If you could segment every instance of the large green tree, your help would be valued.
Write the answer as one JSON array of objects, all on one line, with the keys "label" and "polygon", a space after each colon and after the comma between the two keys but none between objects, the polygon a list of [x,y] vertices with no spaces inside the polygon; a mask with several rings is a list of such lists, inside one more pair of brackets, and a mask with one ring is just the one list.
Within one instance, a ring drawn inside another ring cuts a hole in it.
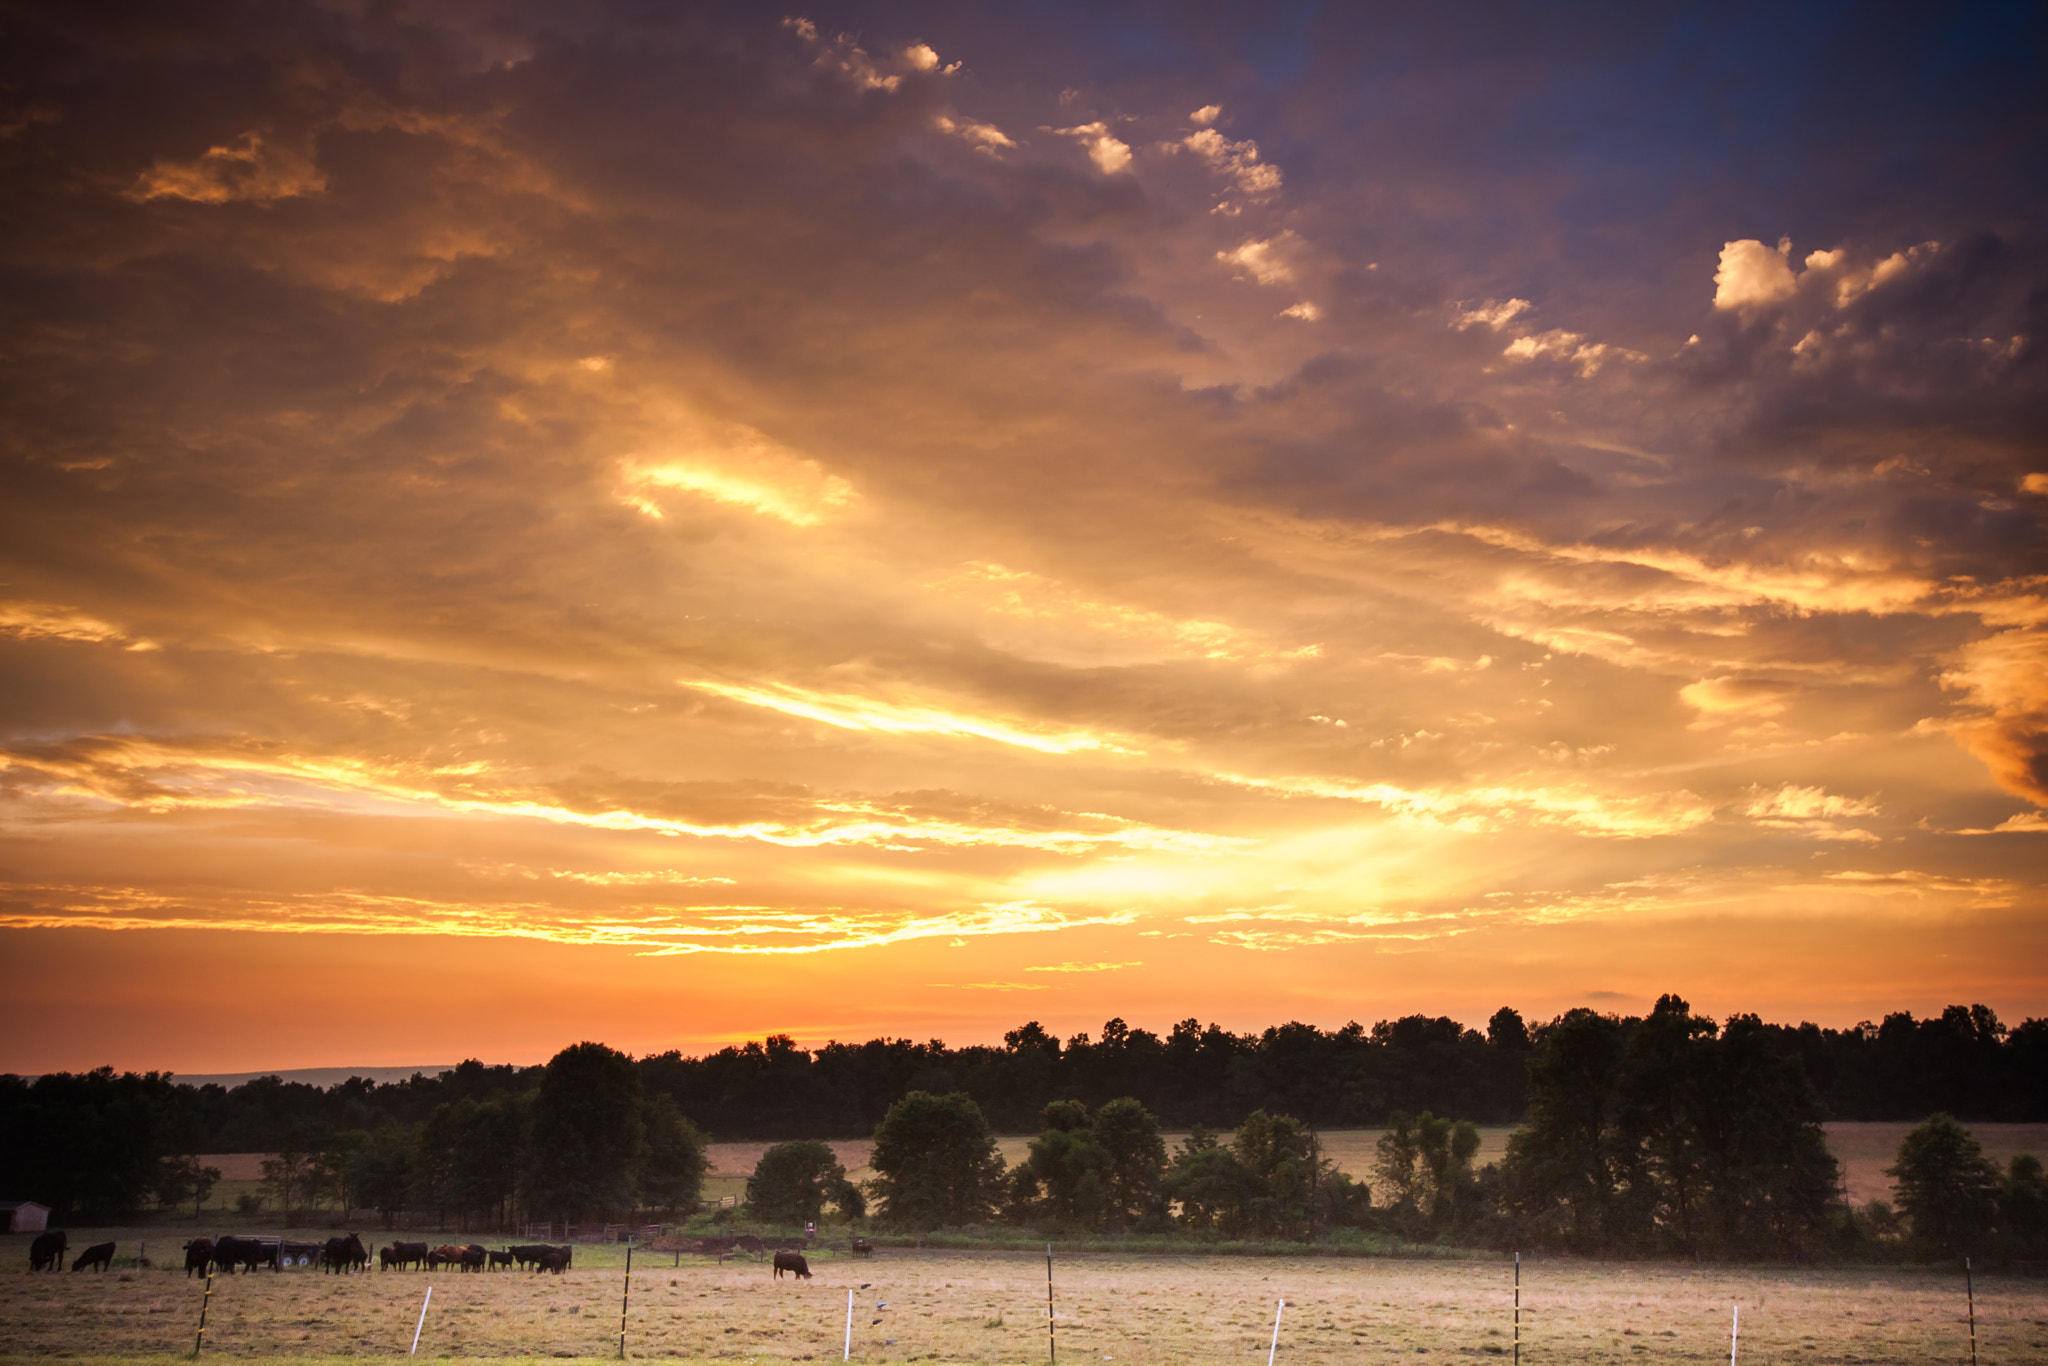
[{"label": "large green tree", "polygon": [[550,1217],[569,1220],[631,1208],[647,1144],[641,1077],[631,1058],[600,1043],[582,1042],[560,1051],[547,1065],[533,1103],[528,1175],[529,1205]]},{"label": "large green tree", "polygon": [[1027,1160],[1012,1174],[1012,1201],[1019,1214],[1033,1214],[1060,1228],[1091,1229],[1099,1226],[1105,1212],[1107,1155],[1096,1141],[1086,1105],[1076,1100],[1058,1100],[1043,1107],[1041,1133],[1031,1141]]},{"label": "large green tree", "polygon": [[1895,1165],[1885,1170],[1893,1179],[1898,1208],[1910,1221],[1910,1236],[1915,1247],[1930,1255],[1961,1255],[1980,1245],[1990,1232],[2000,1185],[1995,1167],[1983,1156],[1980,1144],[1971,1132],[1948,1113],[1936,1113],[1910,1131],[1898,1150]]},{"label": "large green tree", "polygon": [[1667,994],[1646,1019],[1623,1020],[1576,1009],[1544,1028],[1530,1066],[1528,1123],[1512,1137],[1499,1179],[1517,1241],[1592,1253],[1658,1251],[1721,1256],[1801,1256],[1828,1234],[1839,1174],[1820,1127],[1820,1108],[1798,1060],[1782,1057],[1755,1016],[1732,1016],[1724,1027],[1692,1014],[1686,1002]]},{"label": "large green tree", "polygon": [[1093,1119],[1092,1134],[1104,1160],[1102,1171],[1104,1215],[1111,1227],[1135,1227],[1163,1214],[1163,1181],[1167,1157],[1158,1119],[1136,1098],[1125,1096],[1103,1103]]},{"label": "large green tree", "polygon": [[820,1140],[800,1140],[775,1145],[764,1152],[746,1185],[745,1200],[752,1216],[765,1223],[788,1225],[819,1220],[829,1203],[849,1218],[860,1217],[866,1204],[858,1189],[847,1179],[845,1169],[830,1144]]},{"label": "large green tree", "polygon": [[1416,1116],[1396,1111],[1378,1142],[1375,1172],[1382,1207],[1388,1210],[1402,1232],[1418,1235],[1437,1233],[1470,1217],[1477,1187],[1472,1165],[1480,1144],[1479,1130],[1469,1121],[1444,1119],[1425,1111]]},{"label": "large green tree", "polygon": [[881,1202],[880,1218],[901,1228],[926,1229],[980,1222],[990,1217],[1001,1190],[1003,1163],[979,1106],[964,1091],[939,1095],[914,1089],[893,1105],[877,1128],[870,1163],[877,1175],[869,1186]]}]

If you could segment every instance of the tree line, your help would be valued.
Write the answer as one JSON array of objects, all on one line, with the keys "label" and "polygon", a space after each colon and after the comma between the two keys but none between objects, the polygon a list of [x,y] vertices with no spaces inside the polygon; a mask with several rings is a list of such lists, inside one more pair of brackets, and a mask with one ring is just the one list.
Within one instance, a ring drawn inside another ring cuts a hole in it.
[{"label": "tree line", "polygon": [[[1528,1113],[1527,1068],[1533,1042],[1559,1021],[1529,1027],[1514,1009],[1502,1008],[1481,1032],[1444,1017],[1413,1016],[1326,1031],[1297,1021],[1243,1034],[1185,1019],[1162,1035],[1112,1019],[1099,1032],[1060,1039],[1034,1021],[1007,1032],[1001,1046],[885,1039],[802,1048],[780,1034],[692,1057],[670,1050],[636,1060],[645,1097],[667,1096],[699,1130],[729,1141],[864,1137],[911,1090],[969,1094],[1000,1133],[1035,1132],[1045,1104],[1071,1098],[1095,1107],[1120,1096],[1135,1097],[1170,1128],[1231,1128],[1253,1110],[1292,1114],[1320,1128],[1381,1127],[1395,1114],[1427,1111],[1493,1125],[1519,1122]],[[1920,1019],[1903,1011],[1844,1030],[1760,1023],[1760,1043],[1776,1056],[1797,1060],[1830,1120],[1915,1120],[1940,1110],[1967,1121],[2048,1121],[2048,1020],[2030,1019],[2010,1030],[1979,1004]],[[375,1131],[384,1124],[419,1125],[444,1104],[497,1102],[535,1090],[544,1069],[468,1061],[440,1074],[381,1084],[360,1077],[326,1088],[264,1076],[235,1087],[183,1085],[164,1073],[131,1088],[130,1103],[147,1108],[147,1127],[180,1152],[274,1152],[296,1131]],[[0,1076],[0,1143],[31,1086],[31,1079]]]},{"label": "tree line", "polygon": [[1773,1051],[1767,1026],[1745,1014],[1717,1024],[1668,994],[1642,1019],[1573,1011],[1539,1030],[1528,1061],[1529,1113],[1502,1161],[1475,1169],[1481,1133],[1471,1120],[1420,1113],[1391,1116],[1369,1173],[1341,1173],[1323,1155],[1315,1129],[1297,1116],[1254,1110],[1225,1138],[1198,1125],[1169,1156],[1158,1117],[1135,1097],[1047,1103],[1025,1159],[1006,1168],[982,1109],[970,1094],[914,1091],[892,1106],[876,1130],[867,1188],[853,1187],[824,1142],[797,1139],[768,1149],[748,1186],[748,1211],[771,1223],[820,1218],[829,1205],[850,1221],[873,1211],[883,1224],[918,1231],[1004,1223],[1048,1234],[1173,1231],[1230,1238],[1312,1240],[1352,1228],[1457,1244],[1609,1255],[1781,1260],[1912,1255],[2034,1259],[2048,1252],[2048,1184],[2037,1159],[2020,1155],[1999,1173],[1958,1120],[1939,1112],[1909,1134],[1891,1171],[1900,1204],[1849,1209],[1821,1125],[1824,1110],[1798,1059]]},{"label": "tree line", "polygon": [[[0,1169],[66,1219],[202,1201],[213,1178],[197,1153],[262,1150],[267,1183],[286,1212],[315,1202],[344,1211],[425,1212],[472,1227],[696,1207],[705,1168],[704,1136],[781,1138],[778,1161],[810,1185],[779,1203],[776,1169],[756,1173],[748,1205],[766,1212],[808,1207],[905,1226],[998,1222],[1060,1230],[1176,1229],[1218,1236],[1297,1238],[1349,1226],[1459,1242],[1640,1254],[1797,1257],[1926,1242],[1924,1210],[1845,1210],[1819,1121],[1840,1116],[1814,1073],[1865,1095],[1875,1074],[1933,1087],[1963,1119],[2040,1117],[2021,1103],[2041,1087],[2043,1021],[2008,1030],[1983,1006],[1841,1032],[1768,1025],[1749,1015],[1716,1024],[1669,996],[1641,1019],[1577,1010],[1529,1029],[1514,1010],[1496,1011],[1485,1034],[1425,1016],[1329,1031],[1294,1023],[1243,1036],[1188,1020],[1162,1038],[1112,1019],[1097,1038],[1057,1039],[1034,1022],[1009,1032],[1001,1049],[881,1040],[805,1051],[781,1036],[691,1059],[672,1052],[634,1059],[598,1044],[576,1044],[540,1068],[462,1066],[384,1086],[357,1078],[326,1090],[266,1078],[233,1088],[184,1086],[159,1073],[0,1077]],[[1985,1238],[2023,1228],[2039,1168],[1972,1179],[1989,1205],[1961,1222]],[[1319,1129],[1385,1127],[1372,1172],[1337,1173],[1320,1153]],[[875,1135],[874,1183],[855,1186],[818,1138]],[[1478,1122],[1523,1121],[1503,1162],[1475,1169]],[[993,1132],[1035,1132],[1027,1159],[1006,1170],[984,1140]],[[977,1135],[949,1159],[930,1158],[932,1135]],[[1170,1155],[1160,1133],[1191,1130]]]}]

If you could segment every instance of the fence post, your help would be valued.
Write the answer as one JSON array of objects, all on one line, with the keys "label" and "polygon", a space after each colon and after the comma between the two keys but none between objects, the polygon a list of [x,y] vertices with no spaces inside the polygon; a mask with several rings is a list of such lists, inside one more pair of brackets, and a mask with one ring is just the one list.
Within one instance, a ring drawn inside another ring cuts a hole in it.
[{"label": "fence post", "polygon": [[630,1277],[633,1243],[630,1234],[627,1240],[627,1247],[624,1288],[622,1294],[621,1323],[619,1337],[619,1358],[624,1361],[626,1350],[626,1335],[627,1315],[630,1293]]},{"label": "fence post", "polygon": [[432,1284],[428,1284],[423,1301],[409,1355],[416,1354],[425,1316],[431,1299]]},{"label": "fence post", "polygon": [[1968,1308],[1971,1366],[1977,1366],[1977,1343],[1974,1320],[1974,1297],[1971,1261],[1966,1255],[1965,1261],[1966,1283],[1966,1292]]},{"label": "fence post", "polygon": [[1739,1305],[1732,1306],[1730,1366],[1736,1366],[1737,1349],[1739,1338]]},{"label": "fence post", "polygon": [[1517,1250],[1514,1255],[1514,1291],[1513,1354],[1514,1366],[1519,1366],[1519,1286],[1520,1254]]},{"label": "fence post", "polygon": [[209,1269],[202,1299],[202,1311],[197,1332],[193,1354],[195,1358],[200,1354],[214,1275],[213,1271]]},{"label": "fence post", "polygon": [[1271,1343],[1269,1347],[1269,1359],[1268,1366],[1273,1366],[1275,1354],[1277,1350],[1277,1339],[1281,1321],[1281,1317],[1285,1302],[1283,1296],[1276,1306],[1276,1314]]},{"label": "fence post", "polygon": [[1053,1266],[1052,1245],[1048,1242],[1046,1254],[1047,1275],[1048,1337],[1049,1366],[1056,1366],[1056,1347],[1055,1316],[1053,1292]]},{"label": "fence post", "polygon": [[850,1345],[854,1300],[854,1291],[849,1288],[848,1293],[845,1334],[842,1361],[850,1361]]}]

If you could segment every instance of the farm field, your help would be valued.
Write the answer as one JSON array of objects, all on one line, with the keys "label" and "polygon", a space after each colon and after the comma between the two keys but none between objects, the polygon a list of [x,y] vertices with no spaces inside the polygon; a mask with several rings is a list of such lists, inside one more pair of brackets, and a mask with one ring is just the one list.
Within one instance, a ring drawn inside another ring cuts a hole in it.
[{"label": "farm field", "polygon": [[[1841,1122],[1824,1125],[1830,1147],[1841,1164],[1845,1189],[1854,1204],[1891,1198],[1890,1183],[1882,1170],[1894,1161],[1898,1145],[1913,1125],[1901,1122]],[[714,1204],[723,1197],[743,1197],[745,1183],[769,1142],[714,1142],[707,1147],[710,1167],[704,1190],[705,1200]],[[224,1173],[209,1202],[215,1210],[232,1210],[235,1198],[245,1193],[261,1197],[260,1166],[264,1154],[212,1154],[199,1159]],[[2030,1152],[2048,1159],[2048,1124],[1986,1124],[1971,1125],[1989,1157],[2002,1166],[2016,1152]],[[1325,1131],[1321,1136],[1325,1152],[1339,1169],[1369,1182],[1381,1129]],[[831,1145],[853,1180],[862,1181],[874,1175],[868,1165],[871,1139],[834,1140]],[[1478,1166],[1505,1156],[1510,1126],[1482,1126]],[[1003,1136],[996,1141],[1006,1163],[1014,1166],[1028,1155],[1029,1136]],[[1187,1136],[1182,1132],[1165,1134],[1169,1152]]]},{"label": "farm field", "polygon": [[[1507,1356],[1512,1351],[1511,1266],[1507,1261],[1200,1257],[1072,1256],[1056,1262],[1059,1353],[1069,1363],[1247,1363],[1267,1351],[1277,1301],[1286,1298],[1276,1361],[1317,1366],[1428,1355]],[[1045,1261],[1033,1255],[884,1249],[867,1260],[829,1254],[813,1259],[814,1281],[776,1281],[760,1259],[636,1258],[627,1351],[637,1358],[829,1362],[841,1353],[849,1289],[855,1293],[853,1356],[860,1361],[1043,1362]],[[1934,1270],[1730,1268],[1540,1260],[1523,1266],[1523,1353],[1529,1362],[1725,1361],[1731,1307],[1742,1308],[1742,1362],[1955,1362],[1969,1359],[1960,1276]],[[579,1246],[578,1269],[563,1276],[380,1273],[344,1278],[303,1271],[217,1279],[207,1334],[207,1354],[237,1358],[405,1356],[427,1284],[435,1288],[419,1353],[427,1358],[605,1358],[617,1354],[622,1250]],[[131,1269],[107,1274],[0,1275],[0,1352],[9,1357],[167,1357],[190,1350],[201,1290],[180,1271]],[[1979,1358],[1987,1364],[2048,1363],[2048,1281],[1988,1276],[1977,1281]],[[6,1237],[0,1256],[25,1264],[25,1238]]]},{"label": "farm field", "polygon": [[[1913,1124],[1881,1122],[1840,1122],[1824,1125],[1830,1148],[1842,1166],[1844,1185],[1853,1204],[1891,1198],[1890,1182],[1882,1170],[1893,1163],[1899,1144]],[[708,1200],[743,1195],[745,1182],[768,1143],[711,1143],[708,1153],[712,1169],[704,1191]],[[2015,1153],[2029,1152],[2048,1160],[2048,1124],[1972,1124],[1971,1128],[1989,1157],[2001,1166]],[[1343,1171],[1369,1183],[1381,1129],[1326,1131],[1320,1135],[1326,1155]],[[873,1174],[867,1166],[871,1140],[835,1140],[832,1146],[853,1180],[866,1180]],[[1511,1126],[1481,1127],[1481,1147],[1475,1163],[1481,1166],[1504,1158]],[[1005,1162],[1013,1167],[1028,1154],[1029,1136],[1009,1136],[997,1140]],[[1165,1135],[1169,1152],[1187,1136],[1177,1132]]]},{"label": "farm field", "polygon": [[[761,1156],[772,1144],[765,1142],[713,1142],[706,1151],[710,1164],[704,1195],[709,1202],[728,1196],[743,1197],[745,1183]],[[1341,1170],[1368,1181],[1376,1155],[1376,1145],[1383,1129],[1325,1131],[1320,1136],[1326,1156]],[[874,1175],[868,1164],[873,1145],[871,1139],[834,1140],[830,1144],[852,1180],[865,1181]],[[1505,1156],[1510,1126],[1482,1127],[1478,1166]],[[997,1145],[1006,1165],[1014,1167],[1027,1157],[1031,1136],[998,1136]],[[1188,1135],[1183,1130],[1162,1134],[1169,1156]],[[1229,1142],[1228,1133],[1219,1135],[1220,1141]]]}]

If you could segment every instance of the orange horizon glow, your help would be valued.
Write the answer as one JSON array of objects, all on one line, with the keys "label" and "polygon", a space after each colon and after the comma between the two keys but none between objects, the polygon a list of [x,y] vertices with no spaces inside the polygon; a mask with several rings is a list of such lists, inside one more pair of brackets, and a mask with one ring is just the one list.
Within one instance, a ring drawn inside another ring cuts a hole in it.
[{"label": "orange horizon glow", "polygon": [[[1982,1001],[2011,1022],[2048,1013],[2048,497],[2037,265],[2004,238],[2006,178],[1932,166],[1938,194],[1818,142],[1726,147],[1678,93],[1630,84],[1667,39],[1635,32],[1582,83],[1571,34],[1531,34],[1512,62],[1407,15],[1300,17],[1301,60],[1187,17],[1157,19],[1161,62],[1008,15],[844,18],[543,19],[290,7],[226,32],[24,18],[25,95],[0,123],[13,317],[0,437],[0,934],[18,1003],[0,1071],[118,1068],[212,1073],[460,1059],[535,1062],[584,1037],[641,1053],[790,1034],[806,1045],[887,1036],[986,1044],[1031,1018],[1062,1034],[1199,1019],[1235,1028],[1592,1007],[1639,1013],[1670,990],[1704,1013],[1830,1025]],[[1966,110],[1893,140],[1979,146]],[[1626,108],[1669,98],[1629,149],[1595,87]],[[1445,53],[1419,86],[1381,53]],[[250,1006],[325,1023],[265,1029]]]}]

